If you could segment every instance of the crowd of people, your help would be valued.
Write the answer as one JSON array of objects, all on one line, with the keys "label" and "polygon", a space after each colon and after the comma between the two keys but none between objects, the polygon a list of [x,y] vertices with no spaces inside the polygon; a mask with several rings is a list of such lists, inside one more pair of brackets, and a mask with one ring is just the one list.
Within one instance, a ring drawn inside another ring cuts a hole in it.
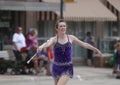
[{"label": "crowd of people", "polygon": [[[24,63],[22,64],[24,64],[22,69],[23,69],[21,73],[23,74],[27,74],[28,73],[28,69],[32,68],[34,69],[33,72],[34,74],[38,74],[42,72],[42,68],[44,65],[45,63],[46,65],[46,74],[49,75],[50,75],[50,68],[49,64],[50,60],[51,56],[50,58],[51,54],[53,58],[52,51],[51,52],[49,47],[48,51],[47,53],[47,49],[43,49],[43,50],[37,53],[36,57],[33,58],[31,63],[29,64],[26,63],[28,59],[29,60],[37,51],[38,45],[39,45],[38,43],[38,39],[37,37],[38,33],[36,29],[35,28],[31,28],[29,29],[27,34],[25,36],[23,33],[23,29],[22,27],[18,27],[16,30],[16,31],[13,35],[13,40],[12,38],[13,44],[13,50],[15,57],[16,61],[19,62],[24,61]],[[50,54],[50,55],[47,54],[51,53]]]}]

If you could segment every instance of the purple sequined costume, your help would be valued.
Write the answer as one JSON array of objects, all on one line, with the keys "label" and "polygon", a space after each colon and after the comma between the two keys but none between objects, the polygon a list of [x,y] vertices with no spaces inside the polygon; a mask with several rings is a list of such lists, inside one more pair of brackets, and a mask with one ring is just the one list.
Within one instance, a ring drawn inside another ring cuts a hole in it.
[{"label": "purple sequined costume", "polygon": [[55,78],[59,78],[63,75],[66,75],[70,77],[71,79],[73,76],[73,71],[72,56],[72,45],[69,41],[69,38],[67,34],[68,42],[64,44],[60,44],[58,41],[58,37],[57,36],[57,41],[54,47],[54,60],[52,70],[52,76]]}]

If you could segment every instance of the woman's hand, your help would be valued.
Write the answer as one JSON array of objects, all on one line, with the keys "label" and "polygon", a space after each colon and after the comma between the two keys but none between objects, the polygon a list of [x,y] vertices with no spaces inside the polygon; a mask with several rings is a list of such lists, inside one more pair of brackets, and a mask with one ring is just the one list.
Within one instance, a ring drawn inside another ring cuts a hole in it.
[{"label": "woman's hand", "polygon": [[103,57],[103,53],[102,55],[101,51],[97,50],[98,55],[99,57]]}]

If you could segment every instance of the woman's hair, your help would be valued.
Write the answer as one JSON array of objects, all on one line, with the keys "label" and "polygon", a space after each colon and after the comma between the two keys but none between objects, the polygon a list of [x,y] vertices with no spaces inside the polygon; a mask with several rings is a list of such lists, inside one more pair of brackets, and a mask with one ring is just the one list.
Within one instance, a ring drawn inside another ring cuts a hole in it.
[{"label": "woman's hair", "polygon": [[37,28],[30,28],[28,32],[28,33],[35,34],[37,35],[38,33],[36,29]]},{"label": "woman's hair", "polygon": [[67,26],[67,24],[66,21],[63,19],[59,19],[56,23],[55,28],[58,28],[58,24],[61,22],[65,22]]},{"label": "woman's hair", "polygon": [[114,47],[115,48],[120,47],[120,43],[119,42],[115,44]]},{"label": "woman's hair", "polygon": [[92,35],[90,34],[92,33],[88,31],[86,34],[88,36]]},{"label": "woman's hair", "polygon": [[16,30],[14,31],[19,32],[21,30],[23,30],[23,28],[19,26],[18,26]]}]

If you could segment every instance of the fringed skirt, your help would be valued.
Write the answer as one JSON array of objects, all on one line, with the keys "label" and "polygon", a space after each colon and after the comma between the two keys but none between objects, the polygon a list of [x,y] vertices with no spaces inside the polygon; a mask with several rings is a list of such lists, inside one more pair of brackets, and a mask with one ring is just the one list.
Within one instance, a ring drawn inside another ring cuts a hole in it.
[{"label": "fringed skirt", "polygon": [[55,78],[59,79],[60,77],[66,75],[64,76],[69,76],[71,79],[73,76],[73,64],[72,63],[68,64],[64,63],[66,64],[59,64],[53,63],[52,68],[52,74],[53,78]]}]

